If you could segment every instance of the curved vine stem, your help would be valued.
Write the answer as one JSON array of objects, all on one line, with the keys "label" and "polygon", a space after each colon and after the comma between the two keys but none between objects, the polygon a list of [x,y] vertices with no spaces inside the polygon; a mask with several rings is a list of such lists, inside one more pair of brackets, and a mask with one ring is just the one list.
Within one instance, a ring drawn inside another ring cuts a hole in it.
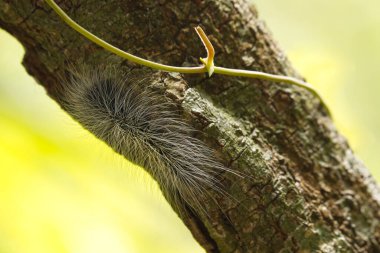
[{"label": "curved vine stem", "polygon": [[66,22],[70,27],[78,32],[91,41],[109,51],[119,56],[135,63],[149,67],[154,69],[161,70],[169,72],[190,73],[202,73],[207,72],[205,66],[191,67],[179,67],[167,65],[162,64],[147,60],[131,54],[124,51],[112,45],[96,36],[81,26],[73,20],[52,0],[46,0],[50,7],[60,16],[62,20]]},{"label": "curved vine stem", "polygon": [[155,69],[170,72],[184,73],[187,74],[203,73],[207,72],[210,76],[214,73],[232,76],[236,76],[254,78],[290,84],[303,88],[309,91],[319,99],[330,116],[330,112],[319,93],[308,83],[292,77],[287,76],[270,74],[258,71],[235,69],[220,67],[214,65],[214,61],[215,51],[210,41],[202,28],[198,26],[195,29],[206,49],[207,53],[207,58],[199,58],[203,64],[202,66],[190,67],[180,67],[167,65],[151,61],[128,53],[112,45],[93,34],[81,26],[72,19],[56,4],[54,0],[45,0],[48,4],[70,27],[78,32],[91,41],[109,51],[119,56],[135,63]]}]

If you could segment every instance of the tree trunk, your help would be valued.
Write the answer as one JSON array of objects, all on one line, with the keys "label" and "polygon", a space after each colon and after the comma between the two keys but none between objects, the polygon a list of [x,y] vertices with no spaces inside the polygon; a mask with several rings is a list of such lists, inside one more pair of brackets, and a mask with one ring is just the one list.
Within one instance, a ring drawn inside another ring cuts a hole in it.
[{"label": "tree trunk", "polygon": [[[203,75],[182,75],[154,71],[153,81],[165,88],[164,92],[178,104],[182,118],[201,133],[196,136],[213,149],[227,167],[250,176],[243,178],[232,175],[223,175],[223,189],[228,193],[223,196],[211,195],[204,205],[207,215],[196,214],[184,205],[173,207],[199,243],[209,252],[380,252],[380,236],[379,189],[368,171],[356,158],[343,137],[338,133],[318,100],[307,91],[293,86],[265,81],[216,75],[210,78]],[[216,50],[216,64],[224,67],[258,70],[270,73],[299,77],[273,39],[264,24],[258,17],[256,9],[243,0],[195,0],[191,1],[169,0],[152,1],[146,0],[108,0],[98,1],[77,0],[73,1],[61,1],[60,5],[74,20],[108,42],[131,53],[162,63],[179,66],[199,65],[199,56],[205,56],[204,48],[192,28],[200,24],[209,35]],[[152,72],[109,53],[90,42],[71,29],[41,0],[0,0],[0,26],[16,37],[25,47],[26,52],[23,64],[29,73],[45,87],[50,97],[59,102],[59,94],[55,90],[69,63],[82,63],[96,66],[112,64],[120,66],[134,73],[135,80],[142,79]]]}]

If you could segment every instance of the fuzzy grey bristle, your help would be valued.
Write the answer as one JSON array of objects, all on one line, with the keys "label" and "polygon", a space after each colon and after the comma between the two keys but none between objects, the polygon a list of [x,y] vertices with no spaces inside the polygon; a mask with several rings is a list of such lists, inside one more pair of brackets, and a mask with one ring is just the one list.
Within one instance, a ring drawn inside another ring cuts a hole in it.
[{"label": "fuzzy grey bristle", "polygon": [[197,213],[202,211],[200,196],[209,189],[218,189],[216,175],[229,170],[215,159],[211,150],[203,143],[192,136],[193,129],[179,118],[178,113],[173,110],[173,105],[148,88],[149,80],[137,83],[126,75],[114,69],[90,70],[83,69],[71,71],[70,77],[63,84],[61,94],[61,103],[68,112],[87,129],[127,159],[145,168],[158,182],[166,196],[170,198],[172,203],[179,205],[181,201],[186,201]]}]

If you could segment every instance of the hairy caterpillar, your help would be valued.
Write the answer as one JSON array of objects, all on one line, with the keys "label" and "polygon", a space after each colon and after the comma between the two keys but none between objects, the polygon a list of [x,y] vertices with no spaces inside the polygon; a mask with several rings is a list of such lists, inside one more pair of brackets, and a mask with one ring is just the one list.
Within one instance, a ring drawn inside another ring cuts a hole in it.
[{"label": "hairy caterpillar", "polygon": [[72,70],[58,90],[60,103],[69,114],[91,132],[110,146],[118,153],[122,155],[127,159],[145,168],[158,182],[165,195],[171,203],[178,206],[185,201],[195,212],[203,212],[201,197],[211,189],[224,193],[218,185],[217,175],[227,171],[235,174],[215,159],[212,151],[206,145],[196,138],[192,137],[193,129],[179,118],[178,113],[174,108],[173,103],[166,100],[160,95],[150,89],[149,78],[138,83],[129,76],[121,71],[109,67],[105,69],[88,70],[88,68],[82,68],[78,70]]}]

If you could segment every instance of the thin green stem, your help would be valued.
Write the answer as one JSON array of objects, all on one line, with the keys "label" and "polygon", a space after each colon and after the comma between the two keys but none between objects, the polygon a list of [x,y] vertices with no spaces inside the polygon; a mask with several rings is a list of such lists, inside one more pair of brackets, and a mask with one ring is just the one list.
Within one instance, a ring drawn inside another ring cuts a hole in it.
[{"label": "thin green stem", "polygon": [[310,84],[302,81],[298,79],[292,77],[286,76],[275,75],[262,72],[256,71],[236,69],[233,69],[215,66],[214,71],[214,73],[232,76],[238,76],[245,77],[262,79],[271,81],[280,82],[286,83],[298,86],[306,89],[311,92],[315,95],[319,97],[319,95]]},{"label": "thin green stem", "polygon": [[62,19],[64,21],[72,28],[78,32],[91,41],[102,47],[107,50],[117,55],[135,63],[146,66],[151,68],[165,71],[169,72],[188,73],[201,73],[208,72],[204,65],[196,67],[179,67],[161,64],[138,57],[128,53],[106,42],[88,31],[73,20],[52,0],[45,0],[50,6]]},{"label": "thin green stem", "polygon": [[257,71],[234,69],[227,68],[215,66],[214,69],[214,73],[232,76],[236,76],[254,78],[272,81],[285,83],[297,86],[306,89],[319,99],[329,114],[330,114],[330,112],[327,106],[318,92],[308,83],[298,79],[291,77],[287,76],[275,75]]},{"label": "thin green stem", "polygon": [[277,75],[256,71],[226,68],[214,66],[214,50],[212,45],[203,30],[199,27],[195,28],[207,51],[207,58],[200,58],[204,65],[195,67],[178,67],[157,63],[128,53],[110,44],[88,31],[73,20],[52,0],[45,0],[49,5],[70,27],[78,32],[91,41],[109,51],[121,57],[138,64],[146,66],[151,68],[168,72],[186,73],[188,74],[203,73],[208,72],[210,76],[214,73],[232,76],[236,76],[254,78],[290,84],[306,89],[316,96],[321,102],[329,114],[328,106],[326,106],[318,92],[309,84],[298,79],[292,77]]}]

